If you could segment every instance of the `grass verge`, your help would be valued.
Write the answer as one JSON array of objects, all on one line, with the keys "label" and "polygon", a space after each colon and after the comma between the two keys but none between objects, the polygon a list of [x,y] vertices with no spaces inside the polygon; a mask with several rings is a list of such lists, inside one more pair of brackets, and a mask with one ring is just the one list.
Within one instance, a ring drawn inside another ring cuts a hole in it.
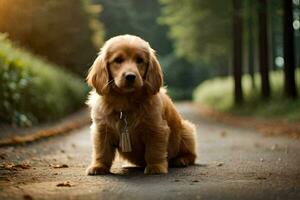
[{"label": "grass verge", "polygon": [[[270,118],[291,121],[300,121],[300,99],[293,100],[285,98],[283,95],[283,72],[281,71],[270,72],[270,79],[272,90],[272,97],[268,100],[262,99],[260,95],[260,81],[258,73],[255,76],[256,88],[253,89],[251,85],[251,78],[247,75],[243,75],[243,88],[245,100],[244,104],[238,106],[234,105],[233,92],[233,81],[232,77],[218,78],[208,80],[199,85],[195,90],[193,96],[194,101],[213,108],[218,111],[231,113],[237,115],[250,116],[268,119]],[[296,72],[296,77],[299,93],[300,95],[300,72],[299,68]]]}]

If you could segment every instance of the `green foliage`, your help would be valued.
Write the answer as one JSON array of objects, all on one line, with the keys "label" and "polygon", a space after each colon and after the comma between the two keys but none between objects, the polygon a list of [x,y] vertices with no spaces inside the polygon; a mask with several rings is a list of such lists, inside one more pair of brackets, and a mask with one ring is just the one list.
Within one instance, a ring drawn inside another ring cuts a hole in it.
[{"label": "green foliage", "polygon": [[198,62],[200,58],[213,66],[224,70],[228,65],[231,52],[230,48],[231,38],[231,0],[226,0],[221,2],[216,0],[207,1],[191,0],[187,1],[173,0],[161,0],[163,7],[163,15],[161,18],[161,23],[166,24],[170,27],[170,37],[174,40],[176,53],[180,56],[187,58],[190,62]]},{"label": "green foliage", "polygon": [[27,48],[32,52],[40,55],[52,62],[61,65],[67,69],[82,75],[85,73],[95,57],[97,50],[103,42],[103,30],[102,26],[97,19],[101,7],[90,6],[89,0],[28,0],[0,0],[0,32],[5,32],[9,34],[9,38],[20,43],[19,44]]},{"label": "green foliage", "polygon": [[[245,96],[245,104],[238,106],[234,105],[233,96],[233,81],[232,77],[221,78],[217,78],[205,81],[200,85],[197,88],[194,92],[194,101],[206,105],[210,106],[220,111],[225,112],[230,112],[236,114],[242,115],[255,116],[265,118],[277,118],[295,121],[296,120],[300,120],[300,103],[299,99],[295,100],[290,99],[286,99],[283,95],[283,71],[277,71],[275,72],[271,72],[270,77],[272,88],[272,97],[268,100],[262,99],[260,96],[260,91],[251,87],[251,81],[248,75],[243,75],[243,88]],[[255,77],[256,82],[259,89],[260,83],[259,74],[256,74]],[[298,89],[300,87],[300,70],[297,70]]]},{"label": "green foliage", "polygon": [[157,52],[161,56],[168,54],[172,51],[171,43],[167,36],[167,27],[157,23],[157,19],[160,15],[160,5],[158,4],[158,0],[125,0],[93,0],[94,3],[100,3],[103,7],[103,11],[100,18],[104,25],[106,30],[105,37],[107,39],[117,35],[124,34],[130,34],[137,35],[148,41],[151,45]]},{"label": "green foliage", "polygon": [[27,52],[12,45],[12,43],[2,34],[0,38],[0,119],[1,123],[9,123],[21,126],[29,126],[35,123],[56,119],[76,110],[82,105],[88,89],[82,80],[73,75],[69,74],[55,66],[38,58]]},{"label": "green foliage", "polygon": [[178,100],[187,100],[192,98],[192,93],[195,87],[202,81],[208,78],[210,74],[209,73],[208,68],[205,64],[201,63],[198,64],[199,66],[194,65],[190,63],[183,59],[177,58],[173,53],[164,57],[160,60],[164,74],[164,78],[165,84],[168,88],[168,92],[173,99]]}]

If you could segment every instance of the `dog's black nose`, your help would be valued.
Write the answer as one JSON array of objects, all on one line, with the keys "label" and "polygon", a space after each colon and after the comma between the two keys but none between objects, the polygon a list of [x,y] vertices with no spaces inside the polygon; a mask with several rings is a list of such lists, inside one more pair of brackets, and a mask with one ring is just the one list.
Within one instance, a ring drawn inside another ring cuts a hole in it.
[{"label": "dog's black nose", "polygon": [[136,75],[133,73],[127,73],[125,76],[125,78],[127,82],[131,82],[131,83],[135,81]]}]

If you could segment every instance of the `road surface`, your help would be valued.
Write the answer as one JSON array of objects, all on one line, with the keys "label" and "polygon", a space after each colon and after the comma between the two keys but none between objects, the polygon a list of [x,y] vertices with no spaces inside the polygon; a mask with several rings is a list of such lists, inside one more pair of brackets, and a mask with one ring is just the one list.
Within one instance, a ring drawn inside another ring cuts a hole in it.
[{"label": "road surface", "polygon": [[197,165],[184,168],[170,169],[168,175],[143,175],[143,169],[134,167],[118,158],[113,165],[112,174],[103,176],[85,176],[85,170],[91,159],[91,145],[88,126],[69,134],[50,138],[22,146],[0,148],[0,199],[103,199],[107,200],[114,199],[227,199],[300,199],[300,140],[283,137],[266,137],[252,130],[238,128],[206,120],[198,115],[197,109],[191,104],[178,104],[177,107],[184,117],[194,122],[197,126],[199,158],[197,160]]}]

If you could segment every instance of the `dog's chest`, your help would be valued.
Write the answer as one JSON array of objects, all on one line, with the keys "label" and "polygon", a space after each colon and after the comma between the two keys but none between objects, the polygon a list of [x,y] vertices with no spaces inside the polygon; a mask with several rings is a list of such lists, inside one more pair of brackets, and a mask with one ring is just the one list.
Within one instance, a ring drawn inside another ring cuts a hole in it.
[{"label": "dog's chest", "polygon": [[[121,156],[125,158],[131,162],[137,165],[143,166],[145,163],[144,159],[145,147],[145,133],[143,129],[147,127],[143,126],[144,118],[142,117],[124,115],[123,113],[123,116],[119,118],[120,119],[116,121],[115,131],[117,135],[118,140],[116,145],[119,152]],[[124,138],[124,137],[127,133],[128,135],[127,141],[125,141],[127,145],[124,149]],[[129,147],[128,145],[130,142]]]},{"label": "dog's chest", "polygon": [[115,145],[122,156],[134,163],[139,165],[143,164],[137,161],[143,161],[145,148],[145,133],[141,127],[141,126],[143,122],[142,118],[134,118],[131,116],[124,116],[124,114],[121,118],[117,119],[115,119],[114,124],[114,130],[116,137]]},{"label": "dog's chest", "polygon": [[[143,166],[145,163],[144,157],[145,151],[145,145],[147,142],[147,134],[151,128],[151,124],[148,119],[145,115],[147,113],[138,114],[140,113],[134,114],[124,114],[123,112],[122,116],[118,115],[118,116],[114,115],[110,120],[109,123],[114,132],[116,136],[115,139],[114,144],[117,148],[121,156],[125,158],[131,162],[137,165]],[[130,139],[131,151],[126,152],[122,150],[122,145],[120,145],[122,136],[127,130]]]},{"label": "dog's chest", "polygon": [[141,139],[143,131],[141,127],[145,120],[143,116],[138,113],[130,113],[130,114],[122,112],[119,112],[119,113],[109,117],[109,123],[119,139],[120,139],[122,134],[127,133],[130,135],[131,142],[134,143],[136,139]]}]

